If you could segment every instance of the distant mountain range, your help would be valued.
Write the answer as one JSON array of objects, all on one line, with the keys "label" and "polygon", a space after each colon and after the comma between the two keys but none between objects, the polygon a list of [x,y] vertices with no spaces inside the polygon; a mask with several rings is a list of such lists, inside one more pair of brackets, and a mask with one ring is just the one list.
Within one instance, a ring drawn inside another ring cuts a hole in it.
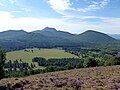
[{"label": "distant mountain range", "polygon": [[109,34],[110,36],[116,39],[119,39],[120,41],[120,34]]},{"label": "distant mountain range", "polygon": [[72,33],[56,30],[55,28],[51,28],[47,27],[42,30],[36,30],[32,32],[27,32],[23,30],[10,30],[2,32],[0,32],[0,46],[6,48],[8,50],[15,50],[34,47],[40,47],[38,48],[45,47],[49,48],[54,47],[62,47],[73,46],[77,46],[92,45],[93,43],[96,44],[102,44],[109,43],[117,41],[115,38],[109,36],[109,35],[99,32],[91,30],[89,30],[83,33],[77,35],[75,34],[70,34]]},{"label": "distant mountain range", "polygon": [[46,36],[55,37],[62,37],[60,38],[65,37],[70,37],[75,35],[68,32],[60,31],[59,31],[54,28],[51,28],[47,27],[42,30],[37,30],[32,32],[35,33],[39,33]]}]

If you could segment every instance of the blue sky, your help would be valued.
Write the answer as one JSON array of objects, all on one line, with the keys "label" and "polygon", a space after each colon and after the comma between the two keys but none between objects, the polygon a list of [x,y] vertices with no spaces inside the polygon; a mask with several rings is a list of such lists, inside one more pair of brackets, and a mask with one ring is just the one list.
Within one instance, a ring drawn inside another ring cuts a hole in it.
[{"label": "blue sky", "polygon": [[73,33],[79,33],[83,32],[87,30],[94,30],[103,32],[108,33],[113,33],[120,34],[120,0],[0,0],[0,31],[3,31],[11,29],[16,30],[25,29],[23,30],[29,31],[40,30],[44,28],[45,27],[53,27],[59,30],[67,31]]}]

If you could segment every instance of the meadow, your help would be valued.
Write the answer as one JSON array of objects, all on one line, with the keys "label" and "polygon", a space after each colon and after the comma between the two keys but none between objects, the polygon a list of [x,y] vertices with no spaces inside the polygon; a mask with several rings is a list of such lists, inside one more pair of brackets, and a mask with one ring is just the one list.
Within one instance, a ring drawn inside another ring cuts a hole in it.
[{"label": "meadow", "polygon": [[12,60],[13,61],[17,59],[17,60],[21,60],[20,59],[25,62],[32,63],[32,59],[35,57],[42,57],[46,59],[53,58],[79,58],[77,56],[66,52],[64,50],[58,49],[42,49],[34,48],[32,49],[27,49],[16,51],[8,52],[6,56],[7,60]]}]

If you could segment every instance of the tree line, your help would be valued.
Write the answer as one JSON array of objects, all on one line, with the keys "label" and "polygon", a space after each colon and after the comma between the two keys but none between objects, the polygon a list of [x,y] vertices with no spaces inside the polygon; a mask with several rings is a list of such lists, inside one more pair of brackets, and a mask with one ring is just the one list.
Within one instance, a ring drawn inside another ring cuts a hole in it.
[{"label": "tree line", "polygon": [[[32,62],[34,62],[30,64],[27,63],[20,59],[21,60],[10,61],[12,60],[10,60],[6,62],[6,52],[2,50],[0,50],[0,79],[4,78],[4,77],[8,78],[6,77],[22,77],[35,74],[51,72],[55,71],[70,70],[68,69],[83,68],[92,67],[101,66],[105,66],[120,65],[120,57],[109,55],[111,56],[105,54],[105,55],[102,54],[98,55],[95,53],[91,53],[91,52],[83,53],[86,54],[86,57],[78,58],[51,58],[47,60],[44,58],[40,57],[36,57],[32,59]],[[36,67],[33,63],[35,62],[37,62],[39,66],[42,66],[46,68],[43,69],[33,69]],[[95,51],[101,53],[99,50],[95,50],[92,52],[95,52]],[[101,59],[100,57],[104,57],[104,60],[103,58]],[[74,50],[71,51],[74,52]],[[76,49],[75,51],[77,51]],[[106,59],[108,60],[105,60]]]}]

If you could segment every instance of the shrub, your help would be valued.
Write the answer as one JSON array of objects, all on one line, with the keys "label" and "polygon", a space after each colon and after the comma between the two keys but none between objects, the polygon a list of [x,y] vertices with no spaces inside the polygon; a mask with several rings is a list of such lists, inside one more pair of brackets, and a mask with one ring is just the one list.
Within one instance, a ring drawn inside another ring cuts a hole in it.
[{"label": "shrub", "polygon": [[88,58],[85,59],[83,65],[85,67],[94,67],[98,65],[96,60],[93,58],[88,57]]}]

